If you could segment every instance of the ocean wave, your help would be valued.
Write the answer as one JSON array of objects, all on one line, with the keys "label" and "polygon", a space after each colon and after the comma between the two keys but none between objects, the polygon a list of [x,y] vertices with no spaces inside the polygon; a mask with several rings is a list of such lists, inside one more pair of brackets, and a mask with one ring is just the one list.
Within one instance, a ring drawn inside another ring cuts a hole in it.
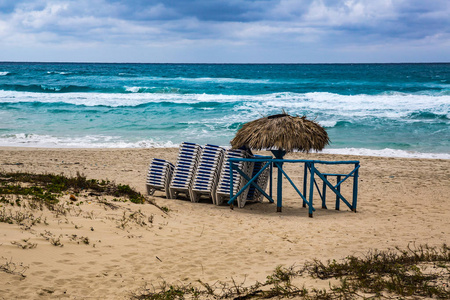
[{"label": "ocean wave", "polygon": [[231,83],[260,84],[275,83],[280,84],[285,83],[287,82],[273,81],[275,80],[265,79],[253,79],[231,78],[222,78],[208,77],[194,78],[182,77],[179,77],[175,78],[161,78],[164,80],[175,80],[184,81],[195,82],[216,83]]},{"label": "ocean wave", "polygon": [[179,145],[175,144],[170,141],[162,142],[163,141],[143,140],[132,142],[125,140],[121,137],[101,135],[93,135],[74,137],[60,137],[49,135],[19,133],[17,134],[8,134],[0,135],[0,146],[11,147],[20,147],[65,148],[169,148],[178,147]]},{"label": "ocean wave", "polygon": [[350,127],[354,124],[350,121],[335,121],[334,124],[334,126],[326,126],[330,128],[332,127],[339,128],[347,127]]},{"label": "ocean wave", "polygon": [[145,92],[149,90],[155,89],[157,87],[139,87],[136,86],[132,87],[125,87],[125,90],[132,93],[140,93]]},{"label": "ocean wave", "polygon": [[[7,91],[25,92],[34,93],[69,93],[90,92],[94,90],[90,87],[86,86],[66,85],[68,86],[54,86],[34,84],[26,85],[16,84],[10,85],[12,84],[0,84],[0,90]],[[43,97],[40,94],[39,97]]]},{"label": "ocean wave", "polygon": [[47,71],[47,74],[50,75],[69,75],[73,74],[73,72],[57,71]]},{"label": "ocean wave", "polygon": [[11,73],[6,71],[1,71],[0,74],[0,76],[6,76],[11,75]]},{"label": "ocean wave", "polygon": [[125,86],[124,89],[125,92],[134,93],[152,93],[159,94],[157,93],[172,94],[181,94],[182,92],[183,91],[179,88],[163,87],[150,87],[134,86],[128,87],[130,86]]},{"label": "ocean wave", "polygon": [[448,114],[440,113],[435,113],[427,111],[417,111],[419,112],[414,112],[410,113],[408,117],[411,119],[418,120],[439,120],[446,121],[450,120],[450,119]]},{"label": "ocean wave", "polygon": [[142,80],[153,82],[174,82],[172,83],[181,82],[204,83],[214,84],[215,83],[226,83],[249,84],[287,84],[291,82],[269,79],[252,79],[238,78],[216,77],[172,77],[160,76],[162,77],[154,76],[140,76],[128,73],[119,73],[118,75],[122,77],[136,77]]},{"label": "ocean wave", "polygon": [[58,93],[65,94],[69,93],[104,94],[114,97],[114,95],[120,94],[137,93],[158,94],[162,93],[167,94],[181,94],[186,93],[180,88],[169,87],[143,86],[128,86],[118,87],[78,85],[60,85],[38,84],[31,84],[27,85],[19,84],[0,84],[0,91],[10,91],[36,93]]},{"label": "ocean wave", "polygon": [[[336,122],[343,121],[350,121],[354,119],[369,118],[404,119],[412,122],[423,121],[431,118],[435,118],[445,122],[449,121],[450,115],[450,96],[403,95],[359,95],[351,96],[328,93],[276,93],[256,95],[191,94],[173,93],[126,93],[116,94],[69,92],[63,93],[59,92],[42,94],[28,92],[6,91],[0,91],[0,103],[66,103],[81,106],[132,107],[151,106],[157,104],[172,105],[185,105],[189,108],[199,108],[219,106],[223,106],[236,112],[252,112],[260,116],[279,113],[283,109],[291,114],[306,115],[311,118],[318,117],[318,121]],[[64,87],[65,91],[81,89],[79,87]],[[44,88],[40,86],[35,86],[39,91]],[[340,122],[334,125],[345,125]]]},{"label": "ocean wave", "polygon": [[[99,106],[122,107],[131,107],[154,103],[194,104],[204,102],[217,103],[242,101],[242,97],[231,95],[218,95],[196,94],[185,94],[163,93],[148,94],[140,93],[116,94],[92,93],[69,93],[63,94],[53,93],[49,93],[44,96],[40,94],[26,92],[6,91],[0,91],[0,103],[31,103],[35,102],[48,103],[66,103],[84,106]],[[243,101],[252,101],[252,97],[246,96]]]},{"label": "ocean wave", "polygon": [[120,72],[122,73],[118,73],[118,76],[125,77],[137,77],[137,75],[130,73]]}]

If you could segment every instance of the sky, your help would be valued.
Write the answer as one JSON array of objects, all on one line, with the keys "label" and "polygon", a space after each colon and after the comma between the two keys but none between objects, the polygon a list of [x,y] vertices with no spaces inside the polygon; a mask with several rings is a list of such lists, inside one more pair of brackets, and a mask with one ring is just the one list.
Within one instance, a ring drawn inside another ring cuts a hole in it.
[{"label": "sky", "polygon": [[174,0],[170,1],[138,0],[0,0],[0,61],[96,62],[188,63],[387,63],[410,62],[450,62],[450,0],[211,0]]}]

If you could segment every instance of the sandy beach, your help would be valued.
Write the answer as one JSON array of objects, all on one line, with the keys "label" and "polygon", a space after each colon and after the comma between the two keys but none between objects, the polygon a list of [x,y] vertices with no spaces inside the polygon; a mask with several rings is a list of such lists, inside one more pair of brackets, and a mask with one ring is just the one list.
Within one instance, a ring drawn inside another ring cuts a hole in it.
[{"label": "sandy beach", "polygon": [[[147,284],[157,286],[160,282],[177,283],[193,283],[199,280],[212,284],[218,281],[228,282],[232,279],[249,285],[265,279],[279,265],[287,266],[298,265],[316,259],[324,261],[343,258],[349,255],[362,255],[371,249],[387,250],[397,247],[406,248],[409,244],[437,246],[450,242],[450,160],[393,158],[291,153],[285,158],[333,160],[357,160],[361,162],[357,213],[352,212],[342,204],[340,211],[335,211],[331,192],[327,210],[320,208],[317,193],[315,199],[317,212],[309,219],[307,209],[302,207],[300,198],[285,179],[284,184],[283,213],[276,213],[276,205],[266,201],[231,210],[228,206],[215,206],[207,201],[195,203],[181,199],[165,199],[162,192],[149,197],[159,206],[169,208],[167,214],[154,205],[117,202],[118,209],[112,209],[100,203],[95,196],[79,197],[77,206],[67,214],[58,216],[48,211],[33,211],[45,221],[28,228],[24,225],[0,223],[0,265],[7,263],[16,265],[16,273],[0,272],[0,299],[128,299],[132,292]],[[176,161],[178,148],[156,149],[60,149],[0,148],[0,170],[7,172],[55,173],[74,177],[78,172],[92,179],[106,179],[130,186],[145,194],[145,179],[149,162],[154,157]],[[303,166],[296,164],[286,164],[285,170],[296,183],[300,184],[303,174]],[[306,288],[320,287],[326,283],[311,280],[304,282]],[[55,246],[47,240],[49,236],[58,238],[63,246]],[[124,220],[137,211],[141,219]],[[0,209],[26,209],[3,205]],[[24,247],[27,243],[36,246]]]}]

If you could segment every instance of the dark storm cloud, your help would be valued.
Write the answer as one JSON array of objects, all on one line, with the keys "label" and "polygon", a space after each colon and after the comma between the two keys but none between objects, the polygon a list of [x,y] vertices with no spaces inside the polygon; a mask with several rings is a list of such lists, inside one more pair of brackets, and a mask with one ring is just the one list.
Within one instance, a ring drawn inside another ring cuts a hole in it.
[{"label": "dark storm cloud", "polygon": [[[116,19],[121,21],[151,23],[159,21],[166,22],[193,19],[199,22],[205,22],[205,26],[212,22],[219,23],[240,22],[244,23],[259,22],[269,23],[274,22],[282,22],[284,27],[310,27],[322,30],[358,31],[365,30],[375,32],[379,29],[381,35],[388,34],[391,29],[393,34],[402,34],[415,38],[417,31],[419,36],[441,31],[449,31],[450,1],[445,0],[427,1],[381,1],[324,0],[320,1],[308,0],[257,0],[253,1],[245,0],[175,0],[169,1],[147,0],[128,0],[53,1],[35,0],[10,1],[0,0],[0,12],[7,16],[16,14],[34,14],[36,19],[40,13],[43,18],[50,13],[50,17],[71,18],[91,18],[91,23],[85,24],[89,26],[94,24],[93,19],[98,19],[99,23],[104,19]],[[59,7],[58,11],[49,7]],[[61,26],[54,26],[56,31]],[[171,29],[177,31],[177,26]],[[47,8],[47,14],[43,13]],[[62,19],[59,25],[63,25]]]},{"label": "dark storm cloud", "polygon": [[0,39],[5,47],[18,47],[23,44],[44,46],[49,43],[54,45],[97,44],[160,45],[199,43],[198,48],[207,43],[227,48],[251,46],[250,51],[256,47],[270,49],[275,53],[280,49],[294,49],[300,46],[323,47],[368,47],[388,44],[408,48],[412,43],[432,45],[448,49],[450,37],[450,0],[421,1],[413,0],[207,0],[174,0],[170,1],[152,0],[22,0],[13,1],[0,0]]}]

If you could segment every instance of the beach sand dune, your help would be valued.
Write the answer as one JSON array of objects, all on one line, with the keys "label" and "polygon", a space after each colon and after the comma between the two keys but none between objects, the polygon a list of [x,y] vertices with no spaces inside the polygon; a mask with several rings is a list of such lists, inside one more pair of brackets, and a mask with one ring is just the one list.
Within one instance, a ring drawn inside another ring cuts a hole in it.
[{"label": "beach sand dune", "polygon": [[[406,248],[409,244],[437,246],[450,242],[450,160],[413,159],[310,154],[289,154],[286,158],[333,160],[361,160],[357,214],[341,204],[341,211],[334,210],[334,197],[329,194],[328,210],[321,209],[317,194],[315,200],[317,210],[311,219],[294,189],[284,180],[283,213],[277,213],[275,205],[268,202],[249,204],[243,208],[231,210],[228,206],[215,206],[207,201],[194,203],[181,199],[165,199],[159,191],[152,197],[158,206],[170,209],[167,214],[155,206],[148,204],[141,205],[128,202],[114,202],[112,198],[107,198],[117,209],[105,205],[94,196],[80,195],[75,206],[64,216],[46,211],[32,211],[36,217],[41,216],[42,222],[31,226],[0,223],[0,265],[9,267],[10,272],[0,271],[0,299],[46,299],[50,298],[85,299],[123,299],[129,297],[131,292],[147,284],[156,286],[163,281],[170,283],[194,283],[197,279],[212,284],[218,281],[234,281],[248,285],[264,280],[279,265],[300,265],[313,259],[326,260],[343,258],[349,255],[363,255],[370,249]],[[151,158],[156,157],[175,161],[178,149],[56,149],[0,148],[0,168],[4,171],[64,174],[72,177],[79,173],[93,179],[106,179],[131,186],[144,193],[147,168]],[[286,164],[285,169],[294,181],[301,185],[303,166],[298,164]],[[305,281],[305,287],[314,287],[314,281]],[[350,187],[346,186],[343,191],[348,195]],[[5,204],[0,209],[13,209]]]}]

